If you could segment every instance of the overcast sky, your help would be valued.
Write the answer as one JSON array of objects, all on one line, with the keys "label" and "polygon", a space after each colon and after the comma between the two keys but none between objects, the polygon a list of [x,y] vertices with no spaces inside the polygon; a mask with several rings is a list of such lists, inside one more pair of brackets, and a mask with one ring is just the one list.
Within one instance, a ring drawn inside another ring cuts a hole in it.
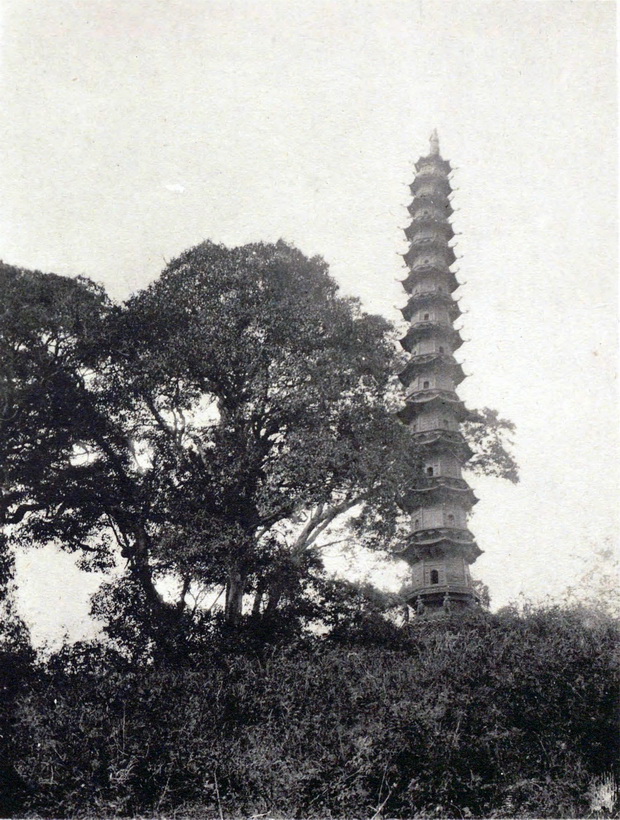
[{"label": "overcast sky", "polygon": [[[522,481],[517,487],[490,479],[472,481],[480,498],[470,525],[485,553],[474,565],[498,607],[523,592],[535,598],[562,592],[597,547],[614,539],[618,530],[616,383],[616,167],[615,8],[608,2],[414,2],[410,0],[255,0],[251,2],[206,0],[57,0],[53,3],[5,0],[2,5],[2,176],[0,255],[6,262],[68,275],[84,274],[104,283],[113,297],[122,298],[156,278],[167,260],[206,238],[232,245],[284,237],[306,253],[323,255],[346,293],[359,295],[367,308],[398,322],[406,298],[397,280],[405,275],[401,259],[414,160],[428,152],[428,133],[438,127],[443,155],[456,165],[454,201],[461,302],[464,345],[457,353],[470,377],[458,389],[470,407],[491,406],[515,422]],[[87,598],[99,579],[73,571],[70,558],[31,551],[19,560],[20,599],[36,637],[87,634]]]}]

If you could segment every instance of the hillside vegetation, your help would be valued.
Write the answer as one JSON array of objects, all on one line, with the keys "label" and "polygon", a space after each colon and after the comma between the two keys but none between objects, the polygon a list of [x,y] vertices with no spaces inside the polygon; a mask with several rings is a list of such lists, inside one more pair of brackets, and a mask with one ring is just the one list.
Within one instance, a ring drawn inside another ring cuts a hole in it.
[{"label": "hillside vegetation", "polygon": [[213,626],[211,650],[188,655],[184,665],[150,664],[96,644],[67,647],[41,665],[24,667],[13,696],[11,739],[13,809],[44,817],[158,815],[169,817],[243,817],[254,815],[285,817],[590,817],[594,788],[612,773],[618,759],[616,625],[609,616],[576,608],[551,607],[525,611],[505,610],[495,616],[479,612],[438,622],[420,621],[400,630],[375,612],[363,613],[320,638],[308,636],[272,643],[261,642],[248,630],[234,638]]}]

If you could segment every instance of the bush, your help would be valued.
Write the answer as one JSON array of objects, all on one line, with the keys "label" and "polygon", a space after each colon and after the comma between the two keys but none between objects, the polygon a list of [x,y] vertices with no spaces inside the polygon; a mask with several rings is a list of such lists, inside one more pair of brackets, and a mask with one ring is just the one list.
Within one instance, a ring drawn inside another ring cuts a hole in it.
[{"label": "bush", "polygon": [[588,811],[588,790],[594,779],[609,775],[617,759],[615,623],[605,616],[590,617],[578,609],[552,608],[521,613],[514,611],[416,623],[399,633],[386,632],[387,646],[361,642],[314,638],[302,644],[269,647],[260,654],[218,653],[191,668],[176,669],[139,666],[102,647],[83,645],[64,650],[47,664],[19,704],[17,770],[30,787],[29,811],[47,816],[165,814],[208,816],[245,816],[258,813],[291,817],[369,817],[380,809],[386,817],[583,817]]}]

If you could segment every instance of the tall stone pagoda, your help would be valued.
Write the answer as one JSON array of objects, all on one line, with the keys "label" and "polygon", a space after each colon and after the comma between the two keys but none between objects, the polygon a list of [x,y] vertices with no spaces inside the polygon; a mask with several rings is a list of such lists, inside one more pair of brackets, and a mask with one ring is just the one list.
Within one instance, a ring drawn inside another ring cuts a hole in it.
[{"label": "tall stone pagoda", "polygon": [[412,220],[405,232],[410,247],[403,257],[409,271],[403,285],[410,298],[401,313],[410,326],[400,344],[411,356],[399,376],[406,390],[406,405],[398,414],[419,443],[423,456],[423,473],[402,505],[410,522],[410,530],[399,553],[411,566],[411,577],[406,590],[408,599],[420,614],[431,614],[464,607],[477,602],[468,566],[482,553],[467,527],[468,515],[477,500],[472,490],[462,477],[462,465],[473,455],[460,430],[460,425],[469,415],[455,388],[466,376],[453,354],[463,343],[453,324],[461,312],[452,294],[460,286],[451,267],[456,260],[451,244],[454,234],[450,223],[451,165],[441,157],[436,130],[431,136],[429,154],[416,162],[416,175],[410,187],[414,199],[408,208]]}]

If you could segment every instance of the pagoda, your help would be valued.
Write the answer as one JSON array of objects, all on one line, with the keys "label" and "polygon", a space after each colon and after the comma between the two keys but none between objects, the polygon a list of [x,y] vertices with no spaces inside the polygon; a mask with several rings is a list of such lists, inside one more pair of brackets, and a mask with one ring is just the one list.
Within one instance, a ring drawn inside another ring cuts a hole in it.
[{"label": "pagoda", "polygon": [[416,175],[410,187],[414,199],[408,207],[412,223],[404,230],[410,247],[403,257],[409,271],[402,285],[410,298],[401,312],[410,326],[400,343],[410,356],[399,377],[405,389],[405,405],[398,415],[419,444],[422,455],[422,470],[403,502],[408,531],[398,553],[411,566],[411,576],[405,591],[408,600],[419,614],[436,614],[471,605],[477,601],[468,566],[482,553],[467,526],[468,516],[477,499],[462,475],[462,466],[473,455],[460,430],[460,425],[470,415],[455,390],[466,376],[453,354],[463,343],[453,324],[462,312],[452,294],[460,286],[451,268],[456,260],[452,245],[450,163],[440,156],[438,133],[434,130],[430,140],[430,153],[415,163]]}]

